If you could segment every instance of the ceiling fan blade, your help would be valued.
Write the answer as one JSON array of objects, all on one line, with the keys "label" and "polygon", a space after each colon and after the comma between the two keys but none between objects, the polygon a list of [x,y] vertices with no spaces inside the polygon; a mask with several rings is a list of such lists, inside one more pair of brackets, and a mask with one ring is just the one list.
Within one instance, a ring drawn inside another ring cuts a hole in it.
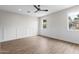
[{"label": "ceiling fan blade", "polygon": [[39,10],[42,11],[49,11],[47,10]]},{"label": "ceiling fan blade", "polygon": [[38,11],[39,9],[35,4],[34,6]]},{"label": "ceiling fan blade", "polygon": [[38,12],[38,10],[34,12],[34,13]]},{"label": "ceiling fan blade", "polygon": [[47,11],[45,12],[49,11],[47,9],[43,10],[41,10],[40,5],[35,5],[33,6],[37,9],[34,13],[38,12],[39,11]]}]

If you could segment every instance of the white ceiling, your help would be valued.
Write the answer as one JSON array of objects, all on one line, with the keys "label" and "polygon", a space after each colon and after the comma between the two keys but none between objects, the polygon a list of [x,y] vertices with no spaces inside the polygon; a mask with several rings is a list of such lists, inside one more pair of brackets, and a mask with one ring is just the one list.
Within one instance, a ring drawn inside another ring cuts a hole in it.
[{"label": "white ceiling", "polygon": [[[51,13],[53,13],[64,9],[72,7],[74,5],[42,5],[40,6],[42,10],[43,9],[48,9],[48,12],[41,11],[36,13],[33,12],[37,10],[32,6],[34,5],[0,5],[0,9],[3,10],[11,12],[13,12],[21,14],[33,16],[40,17],[47,15]],[[29,12],[30,10],[30,14]]]}]

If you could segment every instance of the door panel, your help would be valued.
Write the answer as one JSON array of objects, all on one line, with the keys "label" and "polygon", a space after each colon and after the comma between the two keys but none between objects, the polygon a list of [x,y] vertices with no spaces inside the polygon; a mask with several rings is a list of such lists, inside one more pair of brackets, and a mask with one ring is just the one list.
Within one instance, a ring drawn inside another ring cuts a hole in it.
[{"label": "door panel", "polygon": [[5,28],[4,26],[4,41],[6,41],[16,39],[16,28],[14,27],[10,27],[6,26]]}]

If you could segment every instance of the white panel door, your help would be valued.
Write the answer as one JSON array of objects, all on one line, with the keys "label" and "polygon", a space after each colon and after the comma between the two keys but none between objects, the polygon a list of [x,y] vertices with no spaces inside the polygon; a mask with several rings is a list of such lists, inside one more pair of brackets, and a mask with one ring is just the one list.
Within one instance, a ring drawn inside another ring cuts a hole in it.
[{"label": "white panel door", "polygon": [[7,41],[16,39],[16,28],[12,26],[8,27],[7,25],[5,28],[4,26],[4,41]]},{"label": "white panel door", "polygon": [[23,38],[28,36],[27,31],[25,30],[28,30],[24,27],[17,27],[17,38]]}]

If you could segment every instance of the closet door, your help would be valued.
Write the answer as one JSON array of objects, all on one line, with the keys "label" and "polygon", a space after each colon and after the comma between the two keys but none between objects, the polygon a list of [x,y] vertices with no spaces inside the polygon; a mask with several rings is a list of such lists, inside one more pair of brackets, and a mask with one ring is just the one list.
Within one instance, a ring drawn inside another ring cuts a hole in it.
[{"label": "closet door", "polygon": [[27,30],[25,27],[21,26],[19,27],[17,27],[17,38],[23,38],[28,36],[26,35],[28,35],[26,30]]},{"label": "closet door", "polygon": [[10,26],[5,26],[4,29],[4,41],[7,41],[16,39],[16,27]]},{"label": "closet door", "polygon": [[23,35],[24,31],[23,27],[17,27],[17,38],[20,39],[18,38],[23,38]]}]

